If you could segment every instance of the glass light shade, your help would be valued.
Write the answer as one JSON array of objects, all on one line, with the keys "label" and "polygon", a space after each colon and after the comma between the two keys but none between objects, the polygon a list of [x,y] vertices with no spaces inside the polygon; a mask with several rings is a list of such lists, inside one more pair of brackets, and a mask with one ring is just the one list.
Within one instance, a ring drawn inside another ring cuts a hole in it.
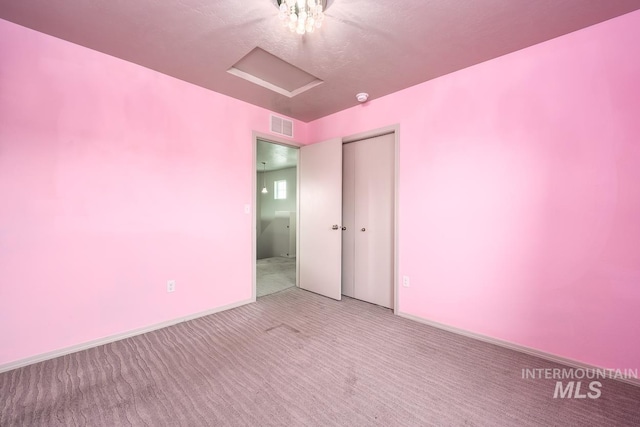
[{"label": "glass light shade", "polygon": [[284,26],[288,27],[291,32],[295,32],[301,35],[314,32],[314,30],[320,28],[324,17],[323,8],[324,0],[280,0],[279,12],[279,17],[283,22]]}]

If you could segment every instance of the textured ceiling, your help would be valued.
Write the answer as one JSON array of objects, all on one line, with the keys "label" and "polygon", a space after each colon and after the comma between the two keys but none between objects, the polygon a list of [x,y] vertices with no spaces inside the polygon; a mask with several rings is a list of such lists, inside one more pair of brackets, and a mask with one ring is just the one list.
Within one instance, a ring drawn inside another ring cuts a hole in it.
[{"label": "textured ceiling", "polygon": [[[0,0],[0,18],[124,59],[198,85],[304,121],[313,120],[357,104],[355,93],[367,91],[373,99],[434,78],[579,29],[640,8],[640,0],[407,0],[401,1],[337,0],[328,8],[323,26],[319,31],[303,36],[291,33],[283,27],[271,0]],[[318,78],[324,83],[291,98],[259,86],[226,71],[257,46]]]}]

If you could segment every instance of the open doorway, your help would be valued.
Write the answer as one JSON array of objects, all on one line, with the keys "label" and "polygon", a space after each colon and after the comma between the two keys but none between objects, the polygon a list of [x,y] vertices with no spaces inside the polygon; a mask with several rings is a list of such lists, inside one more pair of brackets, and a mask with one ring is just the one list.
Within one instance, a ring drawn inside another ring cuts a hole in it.
[{"label": "open doorway", "polygon": [[255,206],[256,224],[256,298],[275,293],[296,286],[297,273],[296,262],[297,249],[298,171],[298,148],[257,138],[256,143],[256,202]]}]

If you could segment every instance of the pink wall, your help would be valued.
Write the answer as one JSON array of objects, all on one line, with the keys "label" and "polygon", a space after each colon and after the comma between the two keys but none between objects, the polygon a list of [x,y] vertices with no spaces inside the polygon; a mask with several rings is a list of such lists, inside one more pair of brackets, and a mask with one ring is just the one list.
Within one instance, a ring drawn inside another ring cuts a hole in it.
[{"label": "pink wall", "polygon": [[[639,369],[640,289],[640,145],[640,58],[632,51],[640,36],[640,11],[435,80],[307,124],[295,123],[300,142],[353,134],[400,122],[400,274],[411,276],[412,288],[400,288],[400,311],[599,366]],[[269,112],[137,66],[0,20],[0,278],[0,364],[192,314],[250,298],[251,217],[242,213],[252,194],[251,131],[266,131]],[[167,295],[164,286],[167,279],[177,279],[177,293]]]},{"label": "pink wall", "polygon": [[420,317],[602,367],[640,368],[640,204],[640,58],[634,49],[640,39],[640,11],[601,24],[434,80],[310,123],[308,133],[316,141],[358,133],[400,122],[399,223],[399,273],[411,277],[411,288],[400,288],[399,311]]},{"label": "pink wall", "polygon": [[[270,112],[114,58],[0,20],[0,278],[0,365],[31,356],[230,304],[251,298],[251,216],[243,213],[244,204],[251,202],[253,180],[252,159],[252,130],[267,132]],[[305,125],[296,121],[296,134],[302,142],[306,139]],[[177,280],[177,292],[167,295],[166,280]]]}]

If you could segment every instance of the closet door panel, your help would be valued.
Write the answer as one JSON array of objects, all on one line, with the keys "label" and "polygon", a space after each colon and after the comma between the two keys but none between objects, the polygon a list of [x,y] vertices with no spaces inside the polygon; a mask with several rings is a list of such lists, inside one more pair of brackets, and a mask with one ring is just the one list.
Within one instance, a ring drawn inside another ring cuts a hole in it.
[{"label": "closet door panel", "polygon": [[393,304],[394,190],[394,135],[390,134],[353,143],[355,150],[355,282],[355,298],[391,308]]},{"label": "closet door panel", "polygon": [[354,144],[345,144],[343,147],[343,197],[342,236],[342,292],[344,296],[355,297],[354,284],[355,260],[355,171],[355,162],[356,148]]}]

